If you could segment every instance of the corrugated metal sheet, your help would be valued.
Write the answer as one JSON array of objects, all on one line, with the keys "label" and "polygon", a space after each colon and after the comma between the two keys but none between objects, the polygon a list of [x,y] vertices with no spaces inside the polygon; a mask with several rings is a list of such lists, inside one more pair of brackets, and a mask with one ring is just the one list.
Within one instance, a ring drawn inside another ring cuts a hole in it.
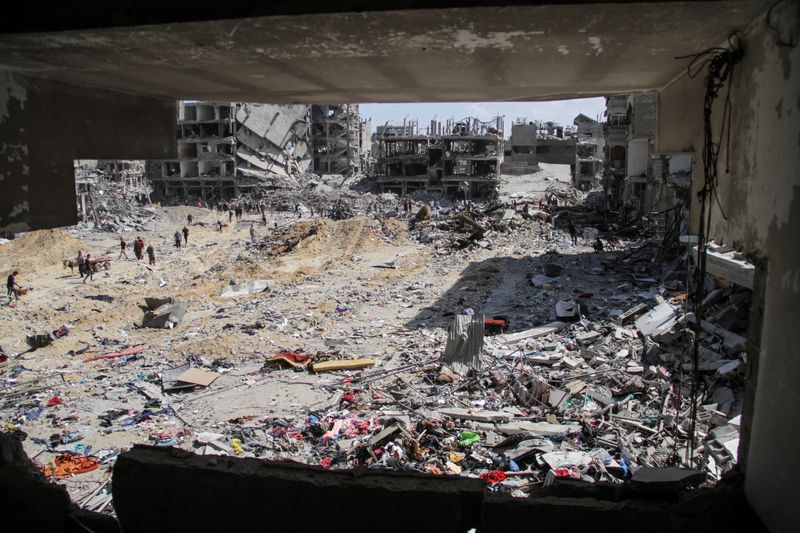
[{"label": "corrugated metal sheet", "polygon": [[444,362],[456,372],[463,375],[471,369],[480,370],[481,366],[481,356],[484,340],[484,315],[456,315],[453,323],[448,332],[448,338],[444,354]]}]

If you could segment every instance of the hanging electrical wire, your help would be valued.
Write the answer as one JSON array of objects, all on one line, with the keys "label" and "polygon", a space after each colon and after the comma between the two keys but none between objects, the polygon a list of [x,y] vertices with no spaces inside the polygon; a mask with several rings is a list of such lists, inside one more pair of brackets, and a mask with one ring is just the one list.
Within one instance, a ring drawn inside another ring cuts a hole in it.
[{"label": "hanging electrical wire", "polygon": [[[699,342],[702,330],[703,306],[706,265],[707,237],[710,231],[713,210],[709,204],[712,200],[716,202],[723,218],[728,219],[717,194],[720,150],[724,139],[726,145],[726,164],[725,173],[729,172],[729,157],[731,114],[731,83],[735,66],[743,57],[742,37],[737,31],[729,35],[727,48],[719,47],[711,48],[695,54],[675,58],[684,59],[692,58],[687,70],[688,77],[695,78],[705,70],[704,127],[703,160],[704,182],[698,194],[700,210],[697,250],[697,265],[695,271],[694,301],[695,327],[692,342],[692,367],[690,416],[691,422],[687,460],[693,461],[696,447],[696,431],[698,400],[700,385],[699,358]],[[715,142],[712,118],[714,104],[722,89],[726,89],[725,99],[723,105],[719,138]]]}]

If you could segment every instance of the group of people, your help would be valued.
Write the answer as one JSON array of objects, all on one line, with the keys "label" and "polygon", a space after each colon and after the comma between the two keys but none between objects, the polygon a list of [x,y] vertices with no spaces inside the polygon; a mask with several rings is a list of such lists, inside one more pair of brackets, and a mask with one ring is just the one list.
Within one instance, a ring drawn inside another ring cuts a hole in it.
[{"label": "group of people", "polygon": [[407,215],[412,211],[413,207],[413,203],[411,199],[409,198],[404,198],[403,201],[403,209],[405,214]]},{"label": "group of people", "polygon": [[83,278],[82,282],[84,283],[88,280],[93,282],[93,274],[95,270],[95,265],[96,263],[92,258],[91,254],[87,253],[84,257],[83,251],[79,250],[77,254],[76,261],[78,268],[79,277]]},{"label": "group of people", "polygon": [[182,230],[175,232],[173,236],[176,249],[180,249],[182,245],[182,240],[184,246],[188,245],[188,239],[189,231],[187,226],[184,226]]},{"label": "group of people", "polygon": [[[142,260],[145,250],[149,260],[149,265],[154,266],[156,263],[154,246],[150,243],[145,249],[145,243],[141,237],[137,237],[133,245],[134,253],[138,261]],[[121,247],[124,252],[125,245],[124,241],[121,237]]]}]

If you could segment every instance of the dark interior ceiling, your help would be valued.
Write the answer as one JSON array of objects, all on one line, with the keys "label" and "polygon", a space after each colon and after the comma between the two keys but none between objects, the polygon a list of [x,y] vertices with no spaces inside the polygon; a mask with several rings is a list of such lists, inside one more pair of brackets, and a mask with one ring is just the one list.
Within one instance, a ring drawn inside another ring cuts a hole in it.
[{"label": "dark interior ceiling", "polygon": [[[165,9],[148,16],[117,16],[102,10],[88,20],[64,18],[57,28],[114,25],[118,27],[42,32],[30,30],[55,27],[51,14],[41,19],[39,26],[22,18],[18,33],[0,34],[0,70],[168,98],[286,103],[529,100],[602,95],[661,88],[684,71],[688,61],[674,58],[722,44],[732,30],[743,29],[771,4],[763,0],[726,0],[704,2],[570,3],[517,6],[334,13],[271,16],[119,27],[118,23],[147,21],[186,20]],[[250,3],[231,9],[221,4],[217,10],[227,15],[260,13]],[[293,12],[288,3],[270,7],[270,13]],[[207,14],[200,9],[195,19]]]}]

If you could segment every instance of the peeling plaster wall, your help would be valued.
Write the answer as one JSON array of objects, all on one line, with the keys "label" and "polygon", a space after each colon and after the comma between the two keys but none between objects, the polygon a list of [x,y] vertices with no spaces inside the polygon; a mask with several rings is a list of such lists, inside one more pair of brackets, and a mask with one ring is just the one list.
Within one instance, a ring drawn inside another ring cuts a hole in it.
[{"label": "peeling plaster wall", "polygon": [[[732,132],[730,150],[730,165],[726,170],[725,149],[720,155],[719,198],[728,220],[714,204],[710,238],[736,247],[754,260],[763,274],[756,287],[764,302],[752,315],[764,317],[750,334],[761,340],[752,365],[740,456],[745,472],[745,487],[748,500],[771,531],[793,531],[800,520],[800,507],[796,503],[796,491],[791,489],[800,477],[800,454],[796,451],[800,440],[800,357],[795,333],[800,330],[800,309],[797,304],[800,293],[800,182],[800,48],[776,45],[775,34],[767,28],[763,16],[750,26],[744,37],[745,57],[736,67],[732,90]],[[659,100],[659,152],[682,151],[693,152],[697,161],[693,190],[698,191],[702,182],[703,112],[703,74],[694,79],[681,77],[662,91]],[[786,2],[774,13],[782,31],[797,38],[800,26],[797,3]],[[719,136],[723,94],[715,107],[715,139]],[[693,228],[697,228],[699,206],[693,194]]]},{"label": "peeling plaster wall", "polygon": [[0,233],[15,233],[37,229],[73,225],[77,220],[73,166],[74,159],[136,159],[177,157],[174,137],[175,101],[134,95],[116,91],[97,89],[23,76],[0,69],[0,191]]},{"label": "peeling plaster wall", "polygon": [[[746,494],[751,503],[771,531],[793,531],[800,521],[800,508],[796,502],[796,491],[791,489],[800,477],[800,454],[796,451],[800,440],[800,354],[795,333],[800,330],[800,308],[796,305],[800,292],[800,100],[800,48],[780,47],[761,18],[745,38],[745,56],[736,73],[732,105],[733,121],[729,178],[720,186],[720,200],[728,216],[727,222],[716,213],[711,235],[727,243],[734,243],[753,256],[766,258],[767,266],[757,382],[746,470]],[[795,9],[778,15],[793,29],[796,40],[800,23],[796,3]]]}]

